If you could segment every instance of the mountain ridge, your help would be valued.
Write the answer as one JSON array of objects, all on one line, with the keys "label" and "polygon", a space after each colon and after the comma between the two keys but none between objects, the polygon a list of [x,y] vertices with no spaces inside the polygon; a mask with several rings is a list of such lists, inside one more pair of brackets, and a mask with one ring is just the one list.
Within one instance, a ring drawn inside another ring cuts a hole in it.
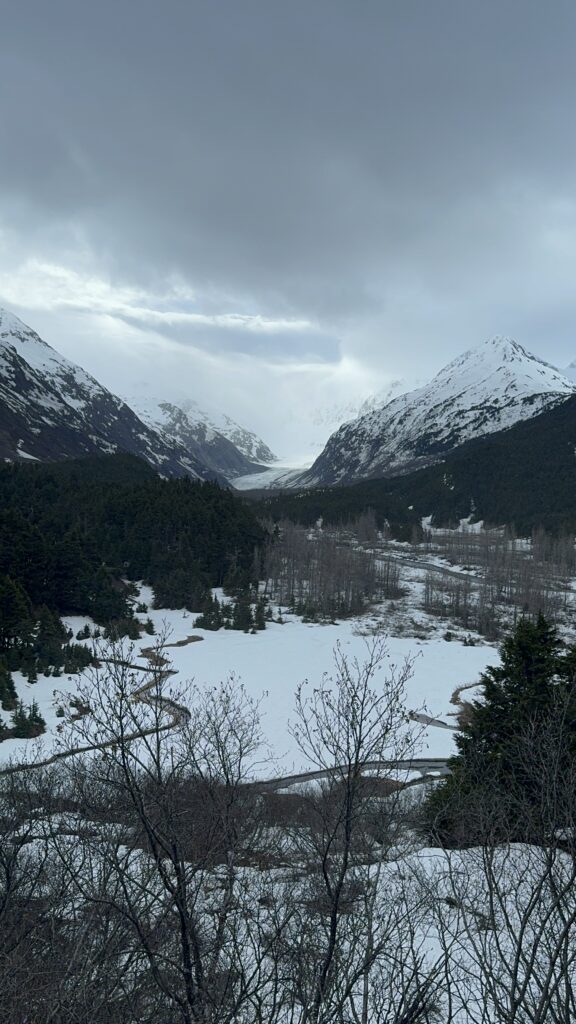
[{"label": "mountain ridge", "polygon": [[[139,417],[153,429],[172,438],[186,449],[196,451],[206,464],[216,473],[223,473],[229,478],[257,472],[266,467],[245,454],[246,448],[264,451],[273,459],[275,458],[269,449],[255,435],[248,431],[244,431],[244,451],[214,426],[210,418],[200,410],[196,403],[175,403],[163,399],[137,397],[126,397],[127,404],[136,412]],[[235,425],[238,433],[244,430],[239,425]],[[202,414],[196,416],[196,411]]]},{"label": "mountain ridge", "polygon": [[554,367],[530,353],[519,343],[507,338],[495,338],[465,352],[446,365],[428,384],[399,396],[343,425],[330,437],[323,451],[310,468],[291,482],[291,486],[328,486],[412,471],[441,459],[443,455],[474,437],[484,436],[510,427],[564,401],[576,392],[576,384]]},{"label": "mountain ridge", "polygon": [[229,475],[237,475],[237,464],[245,472],[256,468],[224,437],[218,442],[224,453],[219,452],[214,438],[209,438],[204,445],[201,437],[178,437],[164,429],[163,425],[146,422],[123,400],[103,386],[80,366],[67,359],[49,345],[31,328],[12,313],[0,307],[0,459],[6,461],[33,461],[46,462],[123,452],[141,457],[162,476],[188,476],[195,479],[212,479],[229,486]]}]

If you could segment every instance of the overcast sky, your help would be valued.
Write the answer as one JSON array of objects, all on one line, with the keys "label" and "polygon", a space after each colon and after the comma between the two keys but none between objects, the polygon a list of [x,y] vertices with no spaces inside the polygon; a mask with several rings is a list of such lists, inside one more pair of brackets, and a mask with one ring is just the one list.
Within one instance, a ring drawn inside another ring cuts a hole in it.
[{"label": "overcast sky", "polygon": [[576,3],[572,0],[168,0],[24,0],[4,6],[0,36],[0,304],[19,314],[51,344],[121,393],[185,394],[224,409],[258,432],[283,455],[300,454],[350,413],[346,409],[399,376],[409,382],[429,377],[452,357],[494,335],[512,336],[530,350],[561,367],[576,358]]}]

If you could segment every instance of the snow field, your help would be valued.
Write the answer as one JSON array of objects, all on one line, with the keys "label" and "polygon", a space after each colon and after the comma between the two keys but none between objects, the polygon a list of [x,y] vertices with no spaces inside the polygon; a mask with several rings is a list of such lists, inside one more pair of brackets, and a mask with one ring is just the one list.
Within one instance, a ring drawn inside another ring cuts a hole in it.
[{"label": "snow field", "polygon": [[[139,600],[149,603],[149,611],[140,616],[143,620],[150,616],[158,634],[167,633],[167,645],[175,644],[193,635],[203,639],[180,647],[168,646],[164,652],[176,673],[170,681],[169,688],[177,694],[180,684],[190,681],[201,687],[212,687],[233,675],[250,696],[261,702],[262,729],[270,754],[263,757],[262,775],[272,776],[310,769],[289,731],[289,721],[294,718],[295,690],[306,679],[313,688],[334,671],[333,651],[338,641],[349,660],[365,661],[370,637],[358,635],[367,620],[347,620],[334,625],[304,624],[294,616],[283,614],[284,624],[272,622],[259,634],[246,634],[231,630],[209,631],[194,627],[195,614],[179,610],[153,609],[151,589],[142,586]],[[455,641],[448,643],[437,635],[425,640],[391,635],[387,640],[388,656],[374,680],[376,690],[380,679],[392,668],[401,669],[406,659],[412,662],[412,674],[407,683],[406,703],[409,709],[452,724],[456,709],[449,701],[456,687],[476,682],[484,668],[499,661],[496,648],[488,645],[467,647]],[[79,676],[40,677],[37,683],[31,685],[18,673],[14,677],[19,697],[27,704],[35,699],[47,724],[46,734],[38,740],[9,739],[0,744],[0,760],[30,756],[40,748],[44,757],[51,752],[61,720],[55,715],[64,695],[72,695],[78,690]],[[418,757],[440,758],[450,756],[454,749],[453,730],[429,725],[421,728]],[[144,634],[135,645],[135,661],[145,664],[141,649],[153,646],[158,637]],[[76,633],[87,621],[82,618],[67,618],[66,622]]]}]

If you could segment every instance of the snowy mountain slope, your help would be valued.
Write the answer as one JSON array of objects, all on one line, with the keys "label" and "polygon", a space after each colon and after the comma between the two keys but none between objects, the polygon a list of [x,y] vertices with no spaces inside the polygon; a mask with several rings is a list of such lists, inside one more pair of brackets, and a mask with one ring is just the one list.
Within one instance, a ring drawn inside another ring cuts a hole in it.
[{"label": "snowy mountain slope", "polygon": [[430,383],[393,400],[341,426],[329,439],[323,451],[309,470],[292,482],[290,486],[313,486],[339,484],[367,478],[407,472],[435,461],[467,440],[505,429],[520,421],[529,419],[565,400],[576,392],[576,384],[555,368],[535,357],[514,341],[497,338],[464,353],[442,369]]},{"label": "snowy mountain slope", "polygon": [[124,402],[101,385],[81,368],[63,357],[13,314],[0,308],[0,459],[49,461],[122,451],[140,456],[164,476],[215,477],[213,470],[194,455],[143,423]]},{"label": "snowy mountain slope", "polygon": [[[192,452],[216,473],[224,474],[229,479],[234,477],[257,472],[261,465],[248,456],[237,445],[215,427],[212,419],[192,402],[186,402],[188,412],[179,404],[152,398],[126,397],[127,403],[145,423],[166,436],[174,439],[185,449]],[[248,440],[242,447],[249,450],[261,450],[268,454],[268,460],[274,457],[270,451],[256,436],[247,431],[243,431]],[[237,425],[237,434],[242,428]]]},{"label": "snowy mountain slope", "polygon": [[191,399],[184,399],[175,405],[184,412],[190,422],[199,426],[203,425],[208,432],[212,431],[230,441],[252,465],[267,465],[277,461],[277,457],[270,449],[261,438],[251,431],[240,425],[226,414],[212,408],[201,408],[197,402]]}]

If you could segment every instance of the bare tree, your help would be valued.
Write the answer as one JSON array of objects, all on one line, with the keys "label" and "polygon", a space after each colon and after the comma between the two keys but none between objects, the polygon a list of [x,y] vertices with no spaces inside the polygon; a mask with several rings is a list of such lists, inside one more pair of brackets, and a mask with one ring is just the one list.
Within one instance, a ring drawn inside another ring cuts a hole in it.
[{"label": "bare tree", "polygon": [[265,566],[266,594],[274,601],[293,607],[299,614],[327,619],[360,613],[379,591],[379,576],[374,552],[365,550],[352,543],[350,534],[335,530],[307,529],[286,521],[279,523],[279,536],[277,542],[268,546]]},{"label": "bare tree", "polygon": [[[568,1024],[576,1019],[576,766],[572,755],[566,756],[574,742],[569,700],[561,695],[545,715],[525,726],[514,742],[513,763],[522,783],[519,787],[511,776],[507,796],[492,794],[478,780],[477,831],[484,839],[470,850],[445,852],[433,882],[431,901],[437,921],[439,938],[446,951],[453,1000],[465,1019],[477,1024]],[[506,817],[515,825],[510,841],[501,840]],[[498,843],[491,838],[497,817]],[[522,823],[523,835],[518,836],[518,822]]]},{"label": "bare tree", "polygon": [[[399,978],[397,950],[404,944],[408,959],[415,968],[415,945],[409,941],[410,919],[417,909],[405,890],[392,886],[386,874],[388,857],[395,846],[395,857],[403,845],[401,811],[404,799],[396,765],[412,758],[416,739],[405,701],[405,685],[412,668],[408,661],[397,669],[387,664],[387,649],[381,640],[368,645],[365,662],[349,658],[342,647],[335,648],[335,673],[313,689],[307,683],[298,688],[292,732],[304,756],[322,775],[314,791],[307,793],[307,818],[295,835],[296,859],[303,873],[292,885],[292,938],[289,953],[293,992],[293,1017],[302,1024],[323,1024],[344,1020],[367,1022],[401,1020],[392,1015],[391,1002],[401,999],[390,979]],[[430,1003],[423,999],[420,1015],[412,1020],[429,1020]]]},{"label": "bare tree", "polygon": [[257,704],[231,679],[213,690],[169,691],[168,671],[160,645],[151,666],[148,681],[143,685],[126,649],[116,648],[105,669],[96,670],[82,699],[91,712],[79,720],[67,742],[97,748],[93,754],[67,761],[77,803],[100,815],[107,827],[82,838],[79,857],[71,858],[68,844],[54,839],[82,904],[121,917],[131,929],[135,955],[153,983],[155,999],[167,1019],[185,1024],[255,1020],[255,1004],[274,988],[267,980],[275,961],[269,956],[281,914],[258,899],[266,888],[262,878],[250,885],[246,868],[256,860],[260,827],[258,802],[247,783],[261,745]]}]

